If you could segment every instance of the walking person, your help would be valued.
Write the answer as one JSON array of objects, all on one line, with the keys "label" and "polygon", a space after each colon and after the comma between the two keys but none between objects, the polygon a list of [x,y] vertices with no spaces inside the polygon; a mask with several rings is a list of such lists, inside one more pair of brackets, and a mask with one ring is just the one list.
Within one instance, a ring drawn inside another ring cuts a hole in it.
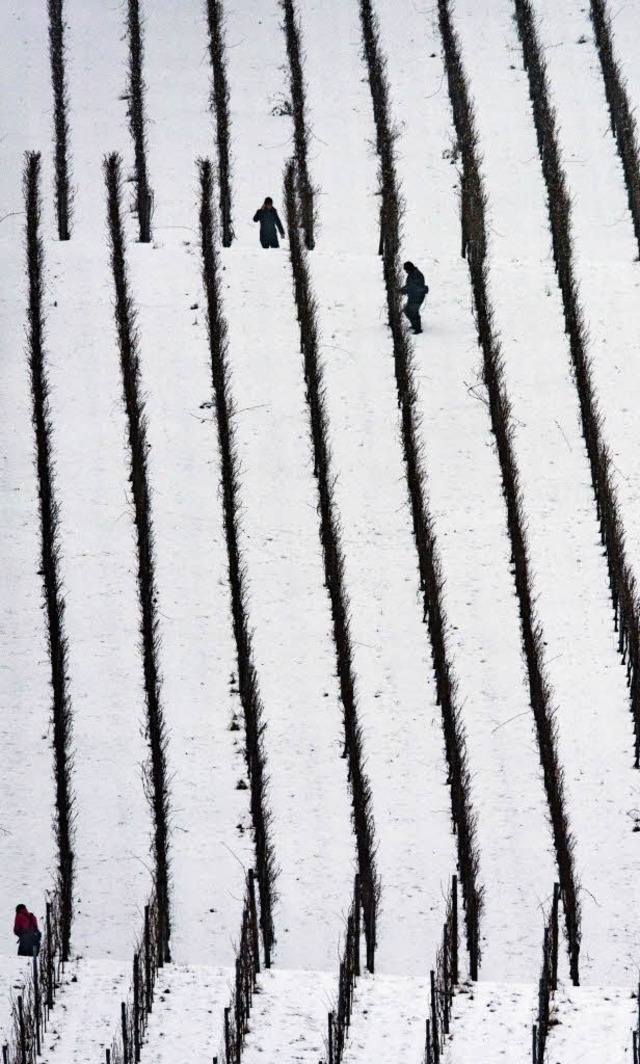
[{"label": "walking person", "polygon": [[281,237],[285,237],[285,231],[276,209],[273,205],[272,197],[266,197],[263,206],[257,210],[252,221],[260,223],[260,242],[263,248],[279,248],[278,231]]},{"label": "walking person", "polygon": [[39,952],[41,939],[41,933],[38,928],[38,922],[34,914],[29,912],[24,904],[18,904],[16,908],[16,912],[14,924],[14,933],[18,938],[18,956],[37,956]]},{"label": "walking person", "polygon": [[424,274],[411,262],[407,261],[402,265],[407,274],[405,285],[399,291],[406,296],[407,300],[403,310],[411,325],[414,334],[422,333],[422,329],[420,313],[421,306],[429,289],[425,282]]}]

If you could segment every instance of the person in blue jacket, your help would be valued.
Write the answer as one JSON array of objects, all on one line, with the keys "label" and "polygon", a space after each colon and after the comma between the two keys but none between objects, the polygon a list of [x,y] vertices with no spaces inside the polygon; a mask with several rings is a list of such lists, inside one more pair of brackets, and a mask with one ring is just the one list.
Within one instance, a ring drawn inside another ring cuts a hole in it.
[{"label": "person in blue jacket", "polygon": [[260,223],[260,241],[263,248],[279,248],[278,233],[284,238],[285,232],[277,211],[273,205],[273,201],[270,197],[266,197],[263,206],[257,210],[252,221]]},{"label": "person in blue jacket", "polygon": [[422,328],[420,314],[420,308],[429,290],[422,273],[412,262],[408,261],[402,265],[407,274],[405,285],[399,291],[406,296],[407,300],[403,310],[410,323],[415,334],[422,333]]}]

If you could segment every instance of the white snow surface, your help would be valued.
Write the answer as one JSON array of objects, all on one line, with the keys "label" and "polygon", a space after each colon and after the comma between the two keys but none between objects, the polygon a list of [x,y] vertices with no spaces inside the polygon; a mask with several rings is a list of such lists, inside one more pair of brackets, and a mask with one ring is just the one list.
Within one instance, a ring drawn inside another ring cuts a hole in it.
[{"label": "white snow surface", "polygon": [[390,976],[365,976],[359,981],[354,998],[354,1009],[349,1040],[344,1056],[345,1064],[355,1064],[381,1056],[390,1060],[407,1060],[420,1061],[424,1059],[425,1031],[424,1003],[428,994],[428,980],[423,978]]},{"label": "white snow surface", "polygon": [[[41,583],[38,500],[27,358],[22,175],[24,151],[41,150],[47,353],[73,713],[76,875],[73,952],[47,1031],[42,1060],[68,1064],[103,1060],[130,988],[131,959],[151,885],[151,819],[141,776],[146,759],[134,535],[101,161],[114,149],[123,156],[125,206],[132,201],[133,150],[127,122],[125,6],[65,0],[74,208],[72,241],[58,243],[53,208],[52,112],[46,4],[8,0],[0,8],[4,60],[0,67],[0,750],[0,907],[6,927],[0,948],[0,1041],[9,1038],[11,1001],[27,972],[10,935],[15,903],[26,902],[41,921],[55,871],[49,669]],[[259,976],[244,1054],[246,1062],[326,1060],[327,1013],[336,1006],[340,950],[357,861],[329,601],[324,583],[308,412],[287,248],[263,254],[251,216],[267,194],[284,216],[281,174],[293,148],[283,17],[277,0],[225,2],[235,242],[220,253],[235,438],[240,467],[241,536],[257,675],[265,711],[268,793],[278,874],[273,967]],[[456,856],[442,735],[411,525],[378,241],[377,157],[356,0],[299,0],[313,181],[318,185],[317,247],[308,260],[319,313],[335,500],[340,520],[365,768],[371,787],[382,892],[375,974],[359,979],[344,1062],[423,1061],[429,985]],[[201,0],[143,2],[148,161],[154,204],[152,244],[136,244],[136,219],[126,210],[130,286],[137,312],[156,550],[161,671],[171,785],[172,964],[161,970],[142,1060],[161,1064],[223,1059],[223,1010],[231,1001],[246,870],[254,860],[239,700],[198,234],[198,157],[215,157],[206,10]],[[583,907],[582,987],[568,986],[564,955],[546,1057],[562,1064],[630,1061],[640,943],[638,864],[640,810],[631,721],[551,250],[544,188],[511,0],[456,0],[455,19],[476,110],[490,220],[489,283],[513,415],[536,598],[557,712],[558,736]],[[376,0],[397,137],[397,164],[406,204],[403,252],[423,269],[431,289],[414,349],[428,503],[444,572],[449,641],[467,743],[485,899],[480,982],[463,984],[455,1000],[446,1064],[530,1061],[543,923],[557,873],[522,652],[498,463],[486,403],[466,262],[460,256],[457,167],[436,8],[398,0]],[[587,8],[582,0],[535,0],[572,199],[574,246],[594,377],[634,574],[640,578],[640,467],[637,444],[638,257]],[[614,38],[634,106],[640,99],[637,48],[640,8],[635,0],[612,11]]]},{"label": "white snow surface", "polygon": [[444,1057],[448,1064],[496,1064],[507,1061],[511,1064],[524,1064],[532,1059],[532,1024],[535,1018],[536,995],[533,987],[529,984],[480,982],[461,987],[454,999],[451,1022],[451,1034],[446,1046]]},{"label": "white snow surface", "polygon": [[180,1061],[195,1060],[210,1061],[219,1052],[223,1035],[224,1009],[232,998],[231,973],[229,969],[217,969],[201,965],[168,965],[159,973],[155,990],[154,1005],[141,1055],[141,1064],[176,1064]]},{"label": "white snow surface", "polygon": [[[478,818],[481,881],[485,891],[483,927],[483,973],[485,978],[536,978],[539,961],[541,909],[555,874],[540,768],[521,647],[518,608],[509,566],[510,554],[500,477],[481,380],[481,368],[472,315],[467,311],[471,298],[467,266],[461,257],[456,172],[450,161],[452,126],[435,15],[413,24],[406,37],[393,32],[397,15],[393,3],[380,2],[379,9],[394,111],[399,120],[398,169],[407,203],[407,251],[414,259],[413,240],[424,255],[427,283],[437,279],[427,298],[425,315],[429,352],[425,359],[416,342],[416,374],[429,503],[445,575],[445,598],[453,665],[459,683],[458,698],[467,738],[473,806]],[[430,137],[415,137],[410,119],[415,91],[414,70],[419,70],[426,127],[433,132]]]},{"label": "white snow surface", "polygon": [[42,1063],[47,1064],[63,1059],[71,1064],[80,1064],[92,1060],[105,1060],[105,1048],[110,1048],[120,1008],[120,1003],[127,995],[131,970],[116,961],[74,961],[66,966],[54,1009],[50,1014],[42,1046]]},{"label": "white snow surface", "polygon": [[243,1056],[247,1064],[256,1064],[265,1060],[286,1060],[296,1064],[310,1064],[326,1057],[327,1013],[334,1004],[337,984],[329,972],[319,972],[283,970],[263,972],[258,980],[259,992],[254,998],[250,1027]]}]

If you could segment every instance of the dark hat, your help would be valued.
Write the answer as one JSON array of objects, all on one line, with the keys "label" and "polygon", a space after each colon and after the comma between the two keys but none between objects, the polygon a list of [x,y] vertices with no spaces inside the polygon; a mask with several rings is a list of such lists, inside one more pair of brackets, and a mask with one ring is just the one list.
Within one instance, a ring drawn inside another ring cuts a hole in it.
[{"label": "dark hat", "polygon": [[267,196],[264,201],[265,205],[267,205],[271,206],[273,203],[273,201],[271,197]]},{"label": "dark hat", "polygon": [[414,269],[415,268],[413,263],[409,261],[406,261],[403,265],[404,270],[408,272],[409,271]]}]

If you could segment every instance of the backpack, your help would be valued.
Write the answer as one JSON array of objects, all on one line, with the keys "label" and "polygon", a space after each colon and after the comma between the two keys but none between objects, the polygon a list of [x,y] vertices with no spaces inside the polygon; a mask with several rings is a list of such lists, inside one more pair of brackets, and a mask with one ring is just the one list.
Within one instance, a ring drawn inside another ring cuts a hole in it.
[{"label": "backpack", "polygon": [[30,923],[31,925],[29,931],[26,933],[29,937],[29,945],[32,946],[33,952],[33,957],[38,956],[42,939],[42,933],[35,925],[35,917],[30,912]]}]

